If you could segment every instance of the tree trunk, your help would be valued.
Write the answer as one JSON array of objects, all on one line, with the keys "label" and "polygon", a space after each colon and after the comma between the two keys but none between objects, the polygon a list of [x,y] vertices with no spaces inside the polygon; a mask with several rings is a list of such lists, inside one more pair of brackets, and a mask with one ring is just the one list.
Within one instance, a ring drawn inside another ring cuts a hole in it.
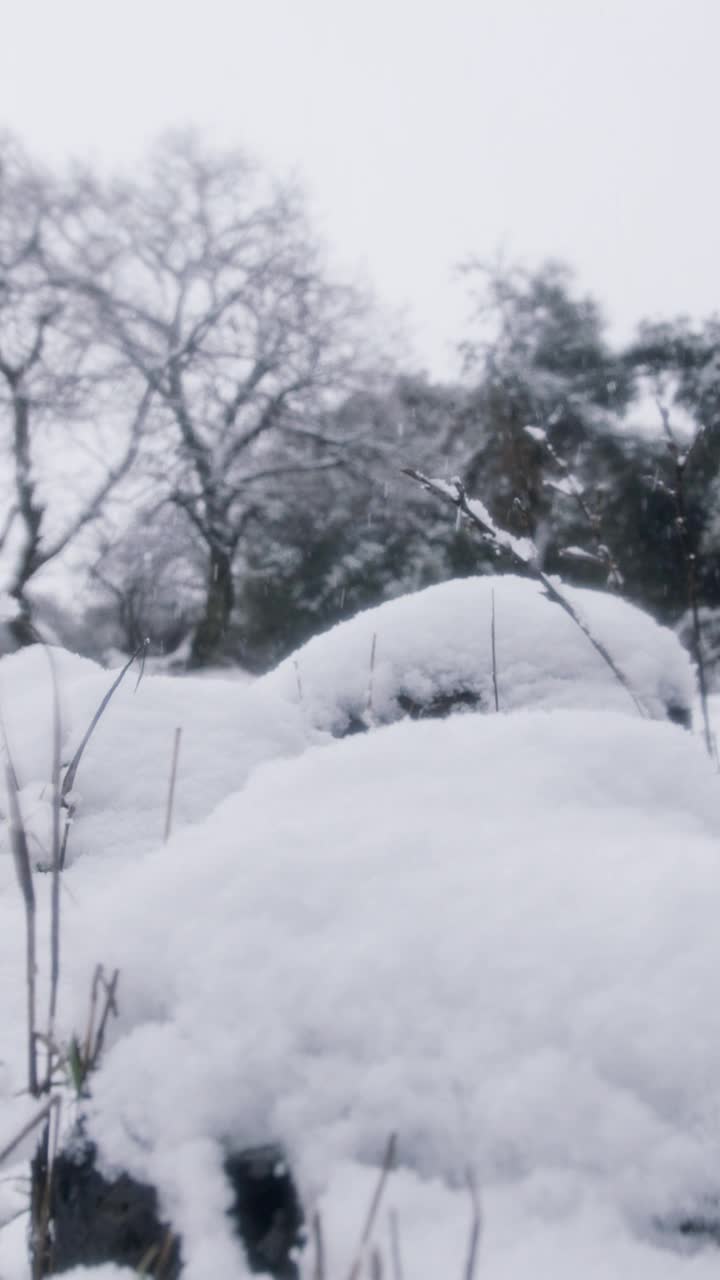
[{"label": "tree trunk", "polygon": [[37,643],[38,637],[33,625],[31,609],[29,602],[20,591],[12,591],[11,596],[18,606],[18,611],[7,623],[7,628],[14,643],[18,649]]},{"label": "tree trunk", "polygon": [[14,642],[21,648],[37,642],[37,636],[33,628],[31,605],[26,595],[26,587],[42,563],[40,548],[44,506],[38,499],[30,454],[29,402],[25,394],[11,383],[13,392],[13,438],[16,491],[18,514],[23,526],[23,542],[8,593],[18,606],[18,613],[7,625]]},{"label": "tree trunk", "polygon": [[194,634],[189,662],[189,668],[200,668],[210,665],[219,659],[234,604],[235,595],[232,574],[232,557],[227,551],[211,547],[206,599],[204,612]]}]

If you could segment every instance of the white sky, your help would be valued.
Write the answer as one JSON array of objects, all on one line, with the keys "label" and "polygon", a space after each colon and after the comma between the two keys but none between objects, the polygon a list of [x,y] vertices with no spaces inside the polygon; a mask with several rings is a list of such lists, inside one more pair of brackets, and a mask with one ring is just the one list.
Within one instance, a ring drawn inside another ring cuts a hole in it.
[{"label": "white sky", "polygon": [[423,361],[436,373],[449,372],[451,344],[461,336],[461,293],[452,268],[469,254],[535,263],[551,254],[575,265],[582,283],[603,301],[616,333],[622,336],[644,314],[709,313],[720,305],[719,235],[720,0],[191,0],[0,0],[0,123],[18,133],[35,152],[57,160],[74,154],[108,163],[132,160],[152,136],[169,125],[200,124],[214,140],[243,144],[280,171],[300,173],[311,195],[317,220],[339,261],[363,272],[382,300],[409,307]]}]

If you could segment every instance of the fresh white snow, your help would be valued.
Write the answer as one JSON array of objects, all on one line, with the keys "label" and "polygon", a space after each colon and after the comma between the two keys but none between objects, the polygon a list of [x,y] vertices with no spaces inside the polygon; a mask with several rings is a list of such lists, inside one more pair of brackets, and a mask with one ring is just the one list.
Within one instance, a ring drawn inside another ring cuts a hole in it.
[{"label": "fresh white snow", "polygon": [[[464,690],[476,694],[483,709],[494,708],[492,643],[491,634],[494,601],[496,670],[500,708],[505,711],[523,707],[616,709],[637,714],[630,697],[577,625],[559,606],[547,599],[539,583],[511,575],[451,581],[370,609],[313,639],[262,681],[263,687],[301,705],[308,724],[340,735],[352,721],[390,722],[402,716],[398,695],[423,703]],[[563,587],[563,592],[598,641],[603,642],[650,716],[664,719],[669,705],[690,709],[694,695],[694,677],[687,654],[671,631],[658,625],[649,615],[611,594]]]},{"label": "fresh white snow", "polygon": [[[493,579],[501,710],[395,724],[398,689],[420,699],[469,686],[490,709],[488,583],[453,583],[381,607],[312,642],[275,673],[250,685],[218,680],[127,677],[106,712],[77,775],[77,807],[62,898],[61,1035],[84,1029],[93,966],[120,967],[119,1005],[88,1111],[105,1168],[123,1167],[158,1186],[165,1211],[182,1234],[187,1280],[234,1280],[246,1267],[225,1215],[231,1196],[222,1174],[223,1151],[278,1139],[284,1144],[308,1211],[321,1210],[331,1278],[348,1274],[390,1132],[398,1135],[399,1168],[390,1176],[375,1233],[389,1272],[388,1212],[397,1213],[405,1274],[419,1280],[462,1275],[471,1222],[466,1170],[474,1170],[484,1213],[478,1278],[703,1280],[718,1270],[714,1248],[689,1251],[670,1228],[687,1216],[716,1212],[720,1193],[720,929],[720,782],[698,738],[661,719],[667,699],[691,700],[691,670],[674,637],[614,597],[571,593],[657,720],[642,717],[568,618],[523,580]],[[35,649],[0,662],[0,698],[31,830],[46,841],[52,709],[46,655]],[[0,830],[0,1148],[36,1108],[25,1096],[23,916],[3,826]],[[66,762],[111,678],[92,664],[56,651],[62,696],[63,757]],[[26,1280],[23,1218],[0,1232],[1,1280]],[[183,725],[174,835],[161,845],[174,726]],[[339,742],[330,738],[368,710],[369,655],[377,636],[369,720],[380,728]],[[45,980],[48,876],[38,875],[41,977]],[[0,1221],[22,1205],[21,1192],[0,1182]],[[130,1274],[107,1266],[68,1274],[105,1280]],[[22,1174],[28,1143],[2,1174]]]}]

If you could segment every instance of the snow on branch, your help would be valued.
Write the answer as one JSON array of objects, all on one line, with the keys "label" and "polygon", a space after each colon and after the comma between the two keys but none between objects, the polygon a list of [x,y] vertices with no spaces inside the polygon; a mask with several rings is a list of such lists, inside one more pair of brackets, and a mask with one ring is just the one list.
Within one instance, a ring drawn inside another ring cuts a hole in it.
[{"label": "snow on branch", "polygon": [[468,499],[463,483],[459,478],[445,481],[428,477],[414,468],[403,468],[402,472],[418,483],[428,492],[455,507],[459,518],[469,523],[482,539],[508,555],[514,566],[519,567],[541,584],[548,599],[562,609],[582,632],[625,690],[639,713],[646,718],[648,711],[604,644],[593,635],[587,623],[555,582],[542,571],[537,562],[534,546],[529,539],[516,538],[496,525],[483,503],[475,499]]}]

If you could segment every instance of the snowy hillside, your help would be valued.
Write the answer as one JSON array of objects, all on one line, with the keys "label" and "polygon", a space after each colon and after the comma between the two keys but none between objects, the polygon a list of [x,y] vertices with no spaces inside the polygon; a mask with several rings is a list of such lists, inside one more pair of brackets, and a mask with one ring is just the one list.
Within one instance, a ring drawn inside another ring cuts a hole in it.
[{"label": "snowy hillside", "polygon": [[[470,1229],[469,1168],[478,1186],[484,1217],[477,1276],[491,1280],[556,1278],[703,1280],[718,1270],[713,1235],[720,1236],[720,1014],[715,992],[720,961],[720,784],[698,738],[663,719],[669,707],[690,705],[691,670],[674,637],[622,602],[585,592],[572,593],[654,718],[642,717],[571,622],[524,581],[494,579],[500,715],[494,712],[487,583],[452,583],[387,605],[312,642],[292,660],[253,686],[216,680],[128,677],[102,719],[78,773],[62,905],[62,1037],[85,1028],[94,965],[120,969],[119,1008],[85,1113],[105,1173],[121,1169],[158,1188],[163,1215],[180,1234],[187,1280],[232,1280],[248,1272],[227,1212],[232,1197],[222,1167],[228,1151],[276,1142],[283,1146],[308,1218],[319,1209],[327,1251],[326,1280],[349,1273],[390,1133],[397,1134],[397,1169],[389,1176],[373,1237],[389,1269],[391,1212],[408,1280],[463,1276]],[[38,1107],[22,1091],[26,1069],[23,916],[3,823],[0,862],[0,1026],[0,1151]],[[46,656],[35,649],[0,662],[0,696],[29,829],[48,839],[50,703]],[[110,680],[91,664],[59,653],[66,760]],[[25,1218],[0,1231],[1,1280],[26,1280]],[[172,838],[161,844],[174,727],[183,728]],[[474,692],[478,711],[425,720],[421,708],[461,689]],[[46,981],[48,876],[38,875],[41,977]],[[0,1182],[0,1216],[22,1208],[22,1188]],[[398,691],[418,704],[421,722],[399,722]],[[354,716],[373,731],[336,742]],[[78,1279],[133,1274],[95,1267],[78,1271]],[[2,1172],[22,1175],[29,1142]],[[302,1275],[312,1276],[312,1247],[306,1248]],[[76,1114],[66,1099],[65,1130]]]}]

